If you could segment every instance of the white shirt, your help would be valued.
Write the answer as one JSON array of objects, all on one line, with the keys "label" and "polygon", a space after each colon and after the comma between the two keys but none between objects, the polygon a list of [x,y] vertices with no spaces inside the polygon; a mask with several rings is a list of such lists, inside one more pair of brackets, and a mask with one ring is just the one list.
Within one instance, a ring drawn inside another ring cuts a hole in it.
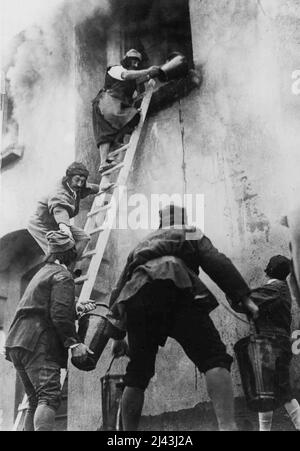
[{"label": "white shirt", "polygon": [[71,187],[68,182],[66,183],[72,194],[75,200],[77,199],[77,192],[71,188]]},{"label": "white shirt", "polygon": [[274,282],[278,281],[278,279],[269,279],[267,282],[267,284],[270,284]]},{"label": "white shirt", "polygon": [[123,66],[119,65],[121,66],[115,66],[111,67],[109,71],[108,72],[109,75],[114,78],[121,81],[124,81],[124,78],[122,78],[122,74],[126,71]]}]

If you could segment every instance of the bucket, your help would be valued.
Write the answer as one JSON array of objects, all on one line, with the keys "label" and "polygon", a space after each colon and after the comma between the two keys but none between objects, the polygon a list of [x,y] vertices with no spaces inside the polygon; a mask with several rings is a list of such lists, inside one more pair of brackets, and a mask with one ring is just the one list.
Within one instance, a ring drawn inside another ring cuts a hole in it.
[{"label": "bucket", "polygon": [[102,409],[102,425],[100,429],[102,431],[122,431],[121,406],[121,400],[124,388],[123,375],[110,375],[109,373],[115,358],[113,358],[110,365],[108,370],[105,376],[101,378]]},{"label": "bucket", "polygon": [[178,52],[173,52],[169,57],[166,63],[160,67],[160,73],[158,78],[161,82],[165,82],[176,79],[184,77],[188,75],[188,65],[187,60],[184,55]]},{"label": "bucket", "polygon": [[82,362],[78,362],[76,358],[72,358],[71,361],[74,366],[80,370],[85,371],[90,371],[94,370],[110,338],[117,339],[117,340],[123,338],[124,334],[111,324],[106,318],[106,314],[109,309],[107,305],[103,304],[97,304],[97,310],[83,314],[79,320],[79,325],[78,334],[81,340],[94,354],[89,356]]},{"label": "bucket", "polygon": [[241,377],[243,389],[245,394],[247,404],[250,410],[257,412],[266,412],[275,410],[278,406],[279,402],[276,397],[277,387],[277,383],[276,370],[278,366],[278,360],[284,350],[277,336],[264,334],[254,334],[239,340],[234,347],[237,359]]}]

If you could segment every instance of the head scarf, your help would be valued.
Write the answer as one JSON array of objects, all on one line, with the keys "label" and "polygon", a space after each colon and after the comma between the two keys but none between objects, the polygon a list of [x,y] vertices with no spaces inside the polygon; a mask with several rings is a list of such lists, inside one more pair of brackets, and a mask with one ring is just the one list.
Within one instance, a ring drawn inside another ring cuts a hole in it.
[{"label": "head scarf", "polygon": [[88,178],[89,174],[89,172],[85,166],[84,164],[78,162],[74,162],[67,168],[66,175],[67,177],[71,177],[77,175],[83,176],[87,178]]},{"label": "head scarf", "polygon": [[271,278],[275,278],[281,280],[285,280],[289,274],[291,270],[291,263],[289,259],[281,255],[277,255],[273,257],[272,257],[269,262],[266,269],[265,268],[265,273]]},{"label": "head scarf", "polygon": [[129,58],[135,58],[140,60],[141,63],[142,59],[142,56],[140,52],[139,52],[135,49],[129,49],[131,50],[127,51],[124,57],[124,59]]}]

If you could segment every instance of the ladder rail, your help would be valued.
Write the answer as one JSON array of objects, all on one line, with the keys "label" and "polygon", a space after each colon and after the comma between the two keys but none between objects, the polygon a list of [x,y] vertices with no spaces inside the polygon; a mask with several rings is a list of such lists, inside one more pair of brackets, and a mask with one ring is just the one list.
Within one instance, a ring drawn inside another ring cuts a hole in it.
[{"label": "ladder rail", "polygon": [[18,408],[18,414],[13,427],[12,431],[18,431],[19,426],[21,422],[23,414],[27,410],[28,406],[28,398],[26,394],[25,394],[21,403]]},{"label": "ladder rail", "polygon": [[[124,164],[120,171],[117,182],[117,185],[110,201],[111,208],[107,210],[107,220],[108,226],[99,235],[96,247],[95,246],[96,253],[91,259],[87,273],[88,279],[84,281],[78,301],[79,304],[87,302],[90,298],[104,254],[110,235],[113,225],[118,213],[120,204],[123,197],[124,190],[119,189],[123,186],[125,186],[130,173],[143,127],[145,122],[155,85],[155,81],[149,81],[146,92],[141,107],[141,118],[139,124],[132,134],[124,160]],[[90,226],[93,217],[88,217],[84,230],[91,233]],[[98,207],[93,204],[91,212]]]},{"label": "ladder rail", "polygon": [[[124,180],[120,180],[120,176],[125,167],[127,168],[129,162],[130,168],[135,155],[136,149],[145,120],[155,86],[155,83],[152,79],[148,84],[148,86],[141,107],[141,118],[139,123],[137,127],[134,131],[131,136],[130,141],[127,146],[127,151],[123,163],[123,167],[121,168],[117,183],[117,185],[124,184],[127,180],[126,176]],[[93,203],[90,212],[89,216],[85,224],[84,230],[89,234],[93,229],[92,225],[93,225],[94,214],[93,213],[102,207],[104,202],[104,197],[100,205],[97,197]]]}]

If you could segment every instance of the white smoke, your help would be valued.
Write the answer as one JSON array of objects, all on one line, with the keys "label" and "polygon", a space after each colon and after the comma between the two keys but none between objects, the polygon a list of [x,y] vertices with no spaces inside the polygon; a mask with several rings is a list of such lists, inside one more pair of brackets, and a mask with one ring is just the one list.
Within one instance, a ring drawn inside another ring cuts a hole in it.
[{"label": "white smoke", "polygon": [[15,107],[14,112],[17,121],[22,127],[22,119],[24,115],[34,110],[44,92],[50,88],[67,82],[72,67],[74,46],[74,27],[101,10],[103,17],[109,13],[109,3],[105,0],[66,0],[37,25],[33,26],[23,32],[23,41],[18,47],[13,59],[13,63],[9,69],[7,75]]},{"label": "white smoke", "polygon": [[[83,81],[76,79],[76,61],[78,49],[76,45],[76,27],[90,18],[96,17],[98,31],[105,33],[105,22],[110,13],[110,3],[105,0],[64,0],[42,17],[39,22],[27,28],[14,39],[11,52],[5,68],[9,96],[13,103],[13,117],[9,117],[9,122],[5,124],[7,132],[2,141],[2,151],[9,146],[18,145],[24,147],[23,157],[14,167],[13,171],[2,171],[1,176],[1,203],[3,210],[14,212],[0,223],[4,233],[8,230],[24,227],[41,193],[52,189],[54,184],[63,174],[65,169],[75,158],[76,120],[76,111],[78,96],[77,84]],[[16,139],[16,128],[19,134]],[[106,50],[103,46],[104,58]]]}]

